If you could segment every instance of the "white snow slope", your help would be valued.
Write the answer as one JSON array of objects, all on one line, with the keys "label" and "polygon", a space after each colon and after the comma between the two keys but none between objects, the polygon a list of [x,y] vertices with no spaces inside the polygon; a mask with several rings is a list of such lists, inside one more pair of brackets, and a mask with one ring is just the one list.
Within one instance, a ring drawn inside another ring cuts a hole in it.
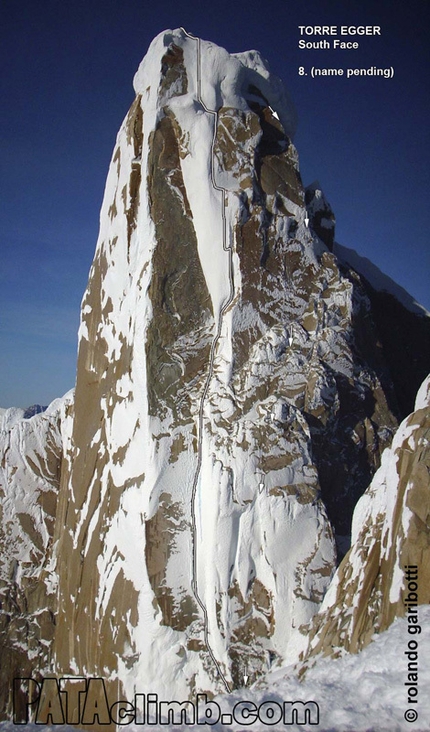
[{"label": "white snow slope", "polygon": [[[418,638],[418,704],[409,704],[407,689],[408,660],[405,654],[410,638],[406,619],[397,619],[389,630],[377,637],[373,643],[356,656],[352,654],[336,660],[320,659],[301,684],[293,674],[292,667],[281,669],[267,677],[268,689],[241,689],[230,695],[217,696],[216,700],[223,714],[232,713],[234,705],[241,701],[250,701],[257,709],[265,702],[275,702],[264,707],[259,711],[262,718],[272,708],[275,714],[284,701],[315,701],[319,707],[319,725],[271,723],[263,724],[257,720],[251,725],[215,723],[209,727],[216,732],[247,729],[257,732],[268,730],[317,730],[321,732],[428,732],[430,723],[430,663],[430,606],[419,606],[419,617],[422,631]],[[157,732],[198,729],[198,725],[157,724],[139,725],[131,724],[123,728],[133,732],[140,730],[150,730]],[[18,729],[28,732],[54,732],[59,727],[30,724],[18,727],[11,722],[0,723],[0,732],[14,732]],[[405,714],[412,709],[419,715],[414,722],[405,721]],[[63,730],[73,729],[64,725]]]}]

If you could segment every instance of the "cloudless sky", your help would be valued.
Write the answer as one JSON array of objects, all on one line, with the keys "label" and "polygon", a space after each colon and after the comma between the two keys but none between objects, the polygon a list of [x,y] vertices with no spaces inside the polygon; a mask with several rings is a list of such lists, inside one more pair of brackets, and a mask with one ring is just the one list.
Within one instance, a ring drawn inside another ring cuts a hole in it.
[{"label": "cloudless sky", "polygon": [[[271,69],[284,80],[297,109],[300,124],[295,138],[304,184],[318,179],[336,214],[336,240],[370,259],[430,310],[429,183],[429,4],[427,0],[331,0],[201,0],[149,2],[145,0],[2,0],[0,8],[0,148],[0,407],[45,404],[74,386],[80,305],[96,243],[99,213],[108,167],[118,129],[134,97],[132,78],[153,37],[166,28],[184,27],[190,32],[235,52],[256,48],[270,61]],[[299,25],[381,25],[381,36],[357,36],[359,50],[299,50]],[[341,68],[394,67],[394,78],[313,78],[297,74],[299,66]]]}]

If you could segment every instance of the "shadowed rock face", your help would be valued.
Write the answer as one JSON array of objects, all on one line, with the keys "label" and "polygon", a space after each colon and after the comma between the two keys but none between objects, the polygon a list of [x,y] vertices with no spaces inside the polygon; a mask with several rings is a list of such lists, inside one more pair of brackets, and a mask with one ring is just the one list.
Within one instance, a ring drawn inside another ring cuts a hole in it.
[{"label": "shadowed rock face", "polygon": [[315,183],[306,188],[305,195],[305,199],[311,226],[316,235],[321,239],[330,251],[333,251],[335,232],[335,217],[331,207],[320,188],[319,184]]},{"label": "shadowed rock face", "polygon": [[430,506],[430,451],[429,446],[430,424],[430,401],[428,397],[401,423],[390,448],[384,454],[381,467],[355,509],[352,547],[339,567],[321,608],[307,631],[308,645],[303,657],[305,669],[318,654],[336,656],[345,650],[355,653],[370,643],[374,634],[386,630],[395,618],[409,614],[409,581],[413,581],[416,594],[411,596],[421,604],[430,603],[430,532],[429,528]]},{"label": "shadowed rock face", "polygon": [[[162,117],[150,141],[148,190],[151,206],[151,217],[154,222],[157,242],[152,261],[152,277],[148,292],[152,306],[153,316],[149,324],[146,345],[149,409],[152,416],[167,406],[180,418],[190,420],[190,403],[182,404],[191,382],[203,374],[208,360],[210,345],[208,338],[202,338],[203,332],[213,329],[213,315],[209,294],[198,256],[197,241],[180,165],[180,130],[173,117]],[[183,341],[186,336],[192,336],[192,345],[185,351]]]},{"label": "shadowed rock face", "polygon": [[373,317],[386,364],[392,381],[398,406],[396,412],[402,419],[410,413],[413,409],[415,397],[419,386],[428,373],[430,361],[430,318],[423,316],[418,316],[407,309],[394,296],[387,292],[377,292],[363,277],[363,283],[371,303]]},{"label": "shadowed rock face", "polygon": [[[284,654],[290,635],[318,611],[336,564],[334,533],[348,537],[353,509],[380,464],[381,455],[397,427],[394,390],[368,296],[359,276],[333,255],[334,216],[318,188],[305,195],[288,126],[293,116],[279,81],[271,76],[256,53],[233,55],[178,31],[167,31],[155,39],[135,78],[136,98],[120,130],[107,181],[99,239],[82,305],[75,400],[64,423],[67,433],[55,455],[57,499],[52,499],[49,542],[39,546],[28,518],[21,520],[22,531],[51,562],[57,589],[47,605],[56,615],[56,627],[47,630],[46,664],[55,672],[109,678],[109,693],[132,698],[135,691],[185,699],[200,691],[212,693],[256,679]],[[29,655],[21,628],[18,641],[7,640],[24,664]],[[359,625],[359,636],[370,632],[367,621]],[[36,607],[45,607],[42,589]]]}]

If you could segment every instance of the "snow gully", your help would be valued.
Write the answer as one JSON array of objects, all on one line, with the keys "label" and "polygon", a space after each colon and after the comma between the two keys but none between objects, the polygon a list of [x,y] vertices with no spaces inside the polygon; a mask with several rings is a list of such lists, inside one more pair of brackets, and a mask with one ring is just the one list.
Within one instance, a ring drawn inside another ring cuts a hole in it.
[{"label": "snow gully", "polygon": [[198,459],[192,487],[191,508],[193,545],[192,550],[192,590],[196,600],[203,613],[204,619],[204,635],[206,648],[228,693],[230,693],[231,689],[210,644],[209,637],[208,616],[206,607],[198,592],[197,569],[197,528],[195,507],[197,490],[202,464],[202,451],[204,420],[204,406],[213,374],[215,354],[217,346],[221,336],[223,317],[233,301],[234,297],[233,265],[232,258],[232,246],[227,244],[227,223],[225,214],[227,190],[216,183],[214,169],[214,148],[216,139],[218,120],[218,111],[209,109],[203,101],[201,91],[201,39],[190,34],[185,29],[181,28],[185,35],[197,43],[197,99],[206,113],[212,115],[214,120],[214,130],[211,148],[211,181],[213,188],[221,193],[221,199],[223,250],[229,254],[228,269],[230,288],[230,293],[226,301],[220,310],[217,330],[211,346],[208,372],[200,403],[198,425]]}]

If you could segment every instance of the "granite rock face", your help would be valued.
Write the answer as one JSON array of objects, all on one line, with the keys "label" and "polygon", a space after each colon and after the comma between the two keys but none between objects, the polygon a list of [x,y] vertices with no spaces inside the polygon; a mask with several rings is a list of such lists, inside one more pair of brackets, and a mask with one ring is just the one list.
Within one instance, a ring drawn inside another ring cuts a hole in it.
[{"label": "granite rock face", "polygon": [[[58,514],[58,547],[59,603],[54,662],[63,673],[81,668],[87,675],[118,676],[128,694],[138,680],[149,688],[157,676],[158,692],[186,695],[196,689],[216,690],[241,684],[244,675],[258,676],[281,654],[293,624],[311,618],[322,598],[335,565],[334,534],[320,495],[318,472],[312,456],[312,438],[304,410],[305,400],[318,409],[325,374],[310,334],[300,322],[325,285],[315,273],[328,274],[338,292],[341,317],[348,318],[352,288],[341,280],[334,261],[328,267],[319,260],[329,255],[304,227],[305,205],[296,152],[286,131],[293,117],[280,83],[271,77],[257,53],[232,57],[222,50],[175,30],[157,38],[135,77],[136,100],[119,134],[106,189],[100,237],[82,310],[73,431],[62,482]],[[307,383],[313,362],[321,371],[320,383]]]},{"label": "granite rock face", "polygon": [[390,448],[385,451],[381,466],[354,510],[352,546],[337,571],[319,611],[306,631],[308,644],[304,655],[305,667],[319,654],[336,656],[346,651],[356,653],[370,643],[374,634],[386,630],[396,617],[419,615],[414,605],[430,604],[430,376],[419,390],[414,412],[401,423]]},{"label": "granite rock face", "polygon": [[[44,664],[53,673],[109,678],[111,692],[132,699],[134,692],[154,692],[167,699],[193,697],[199,690],[214,693],[242,685],[245,675],[252,681],[282,659],[291,635],[317,613],[336,567],[335,534],[342,549],[348,540],[353,509],[374,475],[398,425],[396,394],[363,279],[333,253],[334,215],[317,184],[304,191],[294,144],[295,113],[283,88],[256,51],[233,55],[211,44],[179,30],[162,33],[154,40],[135,77],[136,98],[119,132],[107,180],[98,243],[82,305],[75,397],[57,424],[52,518],[39,550],[48,558],[54,589],[48,605],[55,617]],[[31,658],[21,635],[22,657]],[[31,538],[28,520],[22,531]],[[44,608],[43,589],[37,605]]]},{"label": "granite rock face", "polygon": [[13,679],[32,675],[37,678],[49,669],[55,626],[57,575],[54,570],[53,539],[62,462],[67,436],[67,425],[73,396],[70,392],[62,399],[55,400],[42,414],[40,410],[7,410],[0,418],[0,647],[1,666],[0,708],[6,710],[9,705]]}]

